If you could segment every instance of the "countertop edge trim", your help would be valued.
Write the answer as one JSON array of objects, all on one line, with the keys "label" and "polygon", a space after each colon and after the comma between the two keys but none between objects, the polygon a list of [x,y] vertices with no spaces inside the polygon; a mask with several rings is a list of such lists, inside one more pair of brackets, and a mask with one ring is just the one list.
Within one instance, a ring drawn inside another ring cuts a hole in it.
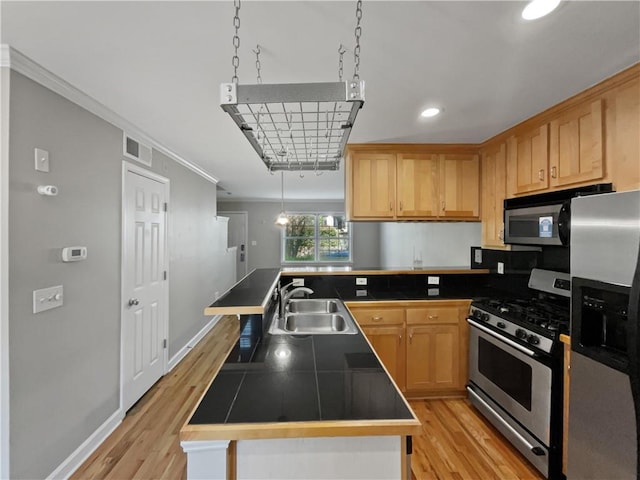
[{"label": "countertop edge trim", "polygon": [[292,276],[315,276],[324,275],[328,276],[363,275],[421,275],[419,274],[428,275],[437,274],[441,275],[448,274],[486,274],[490,273],[490,269],[454,269],[450,270],[444,269],[429,269],[417,270],[409,269],[405,270],[401,269],[395,269],[391,270],[362,270],[340,271],[281,271],[280,275],[289,277]]}]

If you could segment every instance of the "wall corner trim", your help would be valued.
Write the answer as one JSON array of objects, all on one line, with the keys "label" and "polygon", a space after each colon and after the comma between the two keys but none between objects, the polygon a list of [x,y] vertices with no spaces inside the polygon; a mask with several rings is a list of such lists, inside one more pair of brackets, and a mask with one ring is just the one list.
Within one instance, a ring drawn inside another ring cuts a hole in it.
[{"label": "wall corner trim", "polygon": [[217,315],[212,317],[210,321],[183,347],[169,360],[168,368],[167,373],[171,371],[199,342],[218,322],[224,315]]},{"label": "wall corner trim", "polygon": [[68,479],[83,463],[107,438],[120,424],[125,416],[121,409],[118,409],[90,436],[65,460],[48,476],[46,480],[55,480]]},{"label": "wall corner trim", "polygon": [[0,48],[0,66],[7,66],[85,109],[109,123],[130,134],[138,140],[148,145],[167,156],[176,162],[216,185],[219,180],[197,164],[189,161],[179,155],[106,106],[66,81],[54,73],[48,70],[9,45],[3,44]]}]

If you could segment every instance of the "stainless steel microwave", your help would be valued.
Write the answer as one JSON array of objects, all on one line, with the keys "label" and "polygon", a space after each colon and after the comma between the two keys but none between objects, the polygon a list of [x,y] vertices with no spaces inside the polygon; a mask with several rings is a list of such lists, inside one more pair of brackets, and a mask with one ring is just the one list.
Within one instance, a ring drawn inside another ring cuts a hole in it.
[{"label": "stainless steel microwave", "polygon": [[504,200],[504,244],[512,244],[546,246],[552,245],[559,246],[568,246],[570,241],[571,199],[580,196],[612,192],[612,183],[608,183],[551,192]]}]

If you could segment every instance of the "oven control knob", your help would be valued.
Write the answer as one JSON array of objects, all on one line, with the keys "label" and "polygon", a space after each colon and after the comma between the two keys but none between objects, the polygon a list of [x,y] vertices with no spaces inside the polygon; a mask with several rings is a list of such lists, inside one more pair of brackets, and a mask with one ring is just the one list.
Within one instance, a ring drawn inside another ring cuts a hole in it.
[{"label": "oven control knob", "polygon": [[485,322],[488,322],[490,318],[489,314],[487,313],[482,313],[480,317],[481,320]]},{"label": "oven control knob", "polygon": [[538,345],[540,342],[539,337],[535,335],[529,335],[527,338],[527,342],[534,345]]},{"label": "oven control knob", "polygon": [[515,332],[516,337],[520,339],[526,339],[527,337],[527,333],[525,330],[521,329],[517,329]]},{"label": "oven control knob", "polygon": [[479,310],[475,309],[473,310],[472,310],[471,314],[473,318],[480,318],[481,314],[481,312]]},{"label": "oven control knob", "polygon": [[506,324],[503,322],[497,322],[497,326],[498,328],[502,328],[502,329],[506,328]]}]

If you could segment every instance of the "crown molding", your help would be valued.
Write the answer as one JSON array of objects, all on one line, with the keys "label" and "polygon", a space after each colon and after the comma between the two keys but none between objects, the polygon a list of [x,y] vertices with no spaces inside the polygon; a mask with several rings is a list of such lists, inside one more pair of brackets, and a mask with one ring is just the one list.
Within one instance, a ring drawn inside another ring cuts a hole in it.
[{"label": "crown molding", "polygon": [[0,67],[8,67],[58,94],[124,131],[141,142],[146,144],[214,184],[218,183],[219,179],[209,173],[203,168],[179,155],[106,106],[69,83],[63,79],[32,60],[14,48],[3,44],[0,48]]}]

